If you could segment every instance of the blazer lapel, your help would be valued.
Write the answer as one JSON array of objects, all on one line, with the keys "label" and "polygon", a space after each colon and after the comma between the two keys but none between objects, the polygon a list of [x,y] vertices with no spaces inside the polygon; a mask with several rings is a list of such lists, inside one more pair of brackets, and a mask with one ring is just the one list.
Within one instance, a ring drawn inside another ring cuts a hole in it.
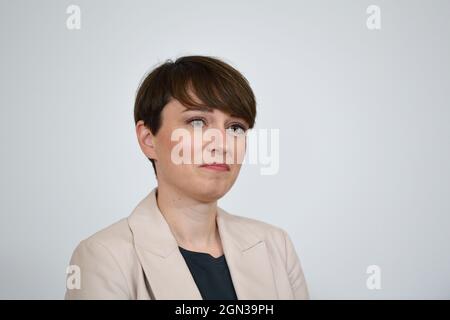
[{"label": "blazer lapel", "polygon": [[[154,299],[175,299],[198,300],[202,298],[190,271],[181,253],[178,249],[178,245],[164,217],[160,211],[156,199],[156,187],[138,205],[129,217],[128,222],[133,235],[135,249],[148,282],[150,296]],[[217,223],[226,260],[237,296],[239,300],[252,299],[277,299],[277,292],[271,267],[264,240],[255,234],[239,219],[218,207],[217,214]]]},{"label": "blazer lapel", "polygon": [[178,249],[178,245],[157,205],[155,191],[155,187],[138,205],[134,210],[128,219],[129,226],[133,234],[135,250],[142,266],[150,288],[150,296],[154,299],[160,299],[164,300],[177,298],[189,300],[196,299],[202,299],[201,295],[183,257]]},{"label": "blazer lapel", "polygon": [[239,300],[252,300],[265,299],[269,300],[278,299],[277,290],[272,269],[265,242],[262,236],[254,233],[244,219],[235,216],[218,207],[218,212],[217,221],[225,256],[230,272],[237,296]]}]

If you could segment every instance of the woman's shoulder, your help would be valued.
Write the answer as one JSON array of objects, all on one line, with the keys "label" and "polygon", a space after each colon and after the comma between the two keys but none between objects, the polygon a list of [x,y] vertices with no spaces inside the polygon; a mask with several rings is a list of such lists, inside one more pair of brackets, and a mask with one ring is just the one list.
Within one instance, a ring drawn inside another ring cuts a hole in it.
[{"label": "woman's shoulder", "polygon": [[[270,239],[284,239],[284,237],[288,236],[284,228],[283,228],[278,225],[259,219],[237,214],[231,213],[219,207],[219,215],[228,226],[231,229],[242,232],[249,232],[256,235],[261,238]],[[101,245],[107,248],[115,248],[116,250],[120,248],[131,248],[133,245],[133,234],[130,228],[128,218],[123,218],[118,221],[107,226],[89,236],[81,241],[80,243]]]},{"label": "woman's shoulder", "polygon": [[137,260],[135,256],[133,248],[132,235],[128,228],[126,219],[122,219],[81,240],[73,252],[70,261],[70,266],[75,266],[81,273],[83,285],[77,290],[72,290],[68,287],[66,293],[65,299],[127,299],[133,296],[132,286],[133,272],[139,270]]},{"label": "woman's shoulder", "polygon": [[127,219],[123,218],[105,227],[85,238],[80,241],[75,249],[75,252],[91,248],[93,249],[98,248],[109,253],[114,256],[118,253],[122,254],[127,251],[131,252],[133,248],[133,243],[132,234],[128,226]]}]

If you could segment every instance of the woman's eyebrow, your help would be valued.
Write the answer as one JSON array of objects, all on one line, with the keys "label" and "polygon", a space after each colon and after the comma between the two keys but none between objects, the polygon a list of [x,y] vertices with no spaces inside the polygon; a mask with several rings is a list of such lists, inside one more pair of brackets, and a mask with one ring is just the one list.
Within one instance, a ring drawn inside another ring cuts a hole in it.
[{"label": "woman's eyebrow", "polygon": [[[208,107],[194,106],[190,108],[184,107],[185,109],[181,112],[183,113],[189,111],[198,111],[211,113],[213,112],[213,108]],[[231,114],[228,116],[232,119],[238,120],[242,120],[248,127],[249,125],[246,120],[241,117],[241,116],[235,114]]]},{"label": "woman's eyebrow", "polygon": [[183,107],[186,109],[181,112],[183,113],[189,111],[194,111],[209,112],[213,112],[212,108],[206,107],[193,107],[189,108]]}]

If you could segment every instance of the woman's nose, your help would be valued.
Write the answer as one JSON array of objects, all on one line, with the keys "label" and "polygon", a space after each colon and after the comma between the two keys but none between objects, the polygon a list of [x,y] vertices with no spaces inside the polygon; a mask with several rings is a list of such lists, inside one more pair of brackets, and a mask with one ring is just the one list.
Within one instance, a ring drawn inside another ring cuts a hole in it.
[{"label": "woman's nose", "polygon": [[228,147],[229,142],[227,138],[227,132],[225,128],[223,127],[212,127],[207,130],[211,130],[210,132],[206,132],[205,136],[204,134],[205,140],[206,145],[207,143],[207,149],[209,152],[224,153],[224,154],[229,152],[229,145]]}]

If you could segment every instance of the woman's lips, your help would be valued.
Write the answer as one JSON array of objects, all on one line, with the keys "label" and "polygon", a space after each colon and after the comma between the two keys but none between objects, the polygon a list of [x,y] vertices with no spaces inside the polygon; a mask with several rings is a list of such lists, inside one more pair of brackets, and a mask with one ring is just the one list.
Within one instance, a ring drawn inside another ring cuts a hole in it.
[{"label": "woman's lips", "polygon": [[219,171],[229,171],[230,169],[229,165],[225,164],[219,164],[215,163],[217,164],[205,164],[200,166],[203,168]]}]

